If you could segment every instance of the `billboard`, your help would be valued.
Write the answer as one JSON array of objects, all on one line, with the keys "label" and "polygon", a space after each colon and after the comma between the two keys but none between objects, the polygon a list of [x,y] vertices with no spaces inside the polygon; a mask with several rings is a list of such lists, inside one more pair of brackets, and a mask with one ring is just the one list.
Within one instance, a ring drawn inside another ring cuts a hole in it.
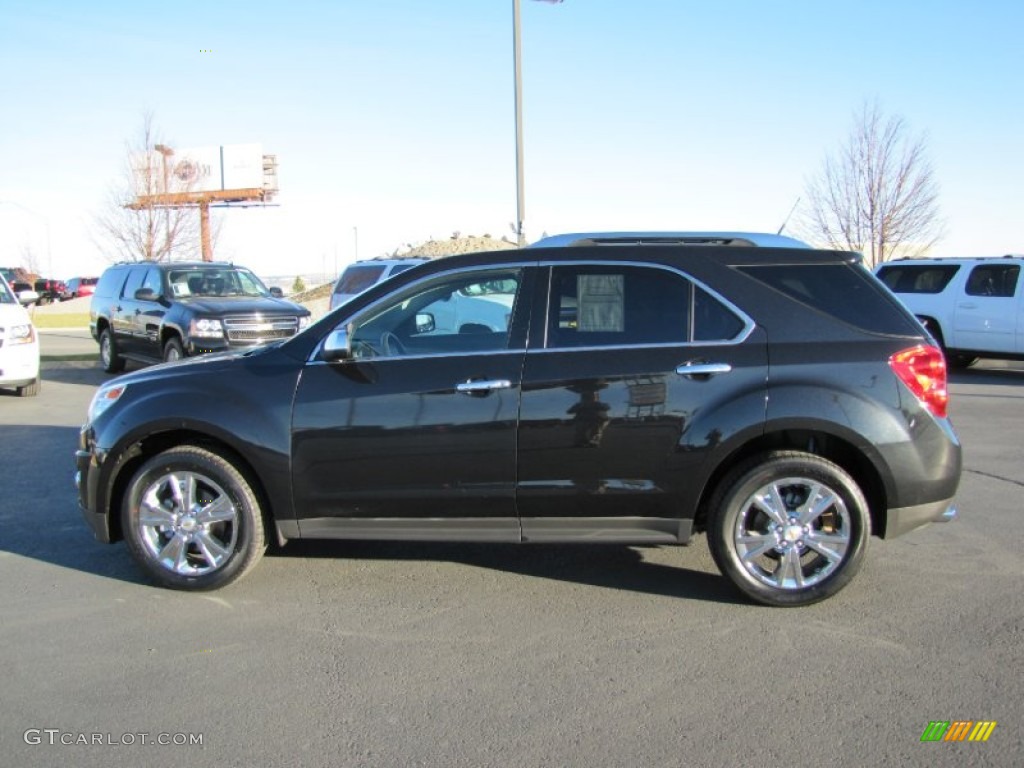
[{"label": "billboard", "polygon": [[182,193],[193,193],[264,189],[264,157],[261,143],[240,144],[174,149],[158,144],[154,150],[134,154],[131,159],[136,195],[141,196]]}]

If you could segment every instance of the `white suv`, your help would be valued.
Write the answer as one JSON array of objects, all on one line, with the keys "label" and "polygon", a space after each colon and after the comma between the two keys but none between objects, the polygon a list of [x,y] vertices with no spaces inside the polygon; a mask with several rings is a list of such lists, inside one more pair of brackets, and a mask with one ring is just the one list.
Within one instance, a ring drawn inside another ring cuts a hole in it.
[{"label": "white suv", "polygon": [[31,303],[38,299],[38,295],[30,291],[23,292],[20,296],[16,295],[4,277],[0,274],[0,387],[15,388],[18,396],[33,396],[38,394],[41,388],[40,367],[40,355],[38,335],[23,304]]},{"label": "white suv", "polygon": [[356,261],[349,265],[338,278],[330,298],[330,309],[332,310],[381,281],[429,260],[425,258],[413,257],[394,257]]},{"label": "white suv", "polygon": [[945,350],[948,363],[953,367],[967,367],[980,358],[1024,359],[1024,290],[1020,276],[1024,259],[1018,255],[992,258],[959,258],[909,259],[883,263],[876,268],[875,273],[919,320]]}]

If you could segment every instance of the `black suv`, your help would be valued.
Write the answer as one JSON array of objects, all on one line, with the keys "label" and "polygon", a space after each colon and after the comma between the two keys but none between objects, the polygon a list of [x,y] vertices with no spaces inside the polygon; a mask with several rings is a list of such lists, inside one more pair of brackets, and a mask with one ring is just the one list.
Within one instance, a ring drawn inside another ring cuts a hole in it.
[{"label": "black suv", "polygon": [[101,361],[106,372],[123,370],[126,358],[146,363],[176,360],[185,356],[253,346],[290,337],[310,323],[310,311],[283,298],[279,288],[268,289],[250,270],[230,264],[213,262],[137,262],[116,265],[107,269],[97,283],[90,305],[90,330],[100,346]]},{"label": "black suv", "polygon": [[850,253],[790,248],[642,245],[543,248],[454,256],[420,265],[355,297],[291,340],[236,355],[195,360],[121,376],[98,389],[81,432],[77,463],[80,500],[87,521],[102,542],[124,538],[133,556],[156,582],[175,589],[212,589],[237,580],[259,560],[268,542],[302,538],[679,544],[704,531],[720,570],[751,599],[772,605],[802,605],[826,598],[846,585],[860,566],[870,533],[890,539],[926,523],[952,519],[962,451],[947,415],[946,371],[942,355],[912,316]]}]

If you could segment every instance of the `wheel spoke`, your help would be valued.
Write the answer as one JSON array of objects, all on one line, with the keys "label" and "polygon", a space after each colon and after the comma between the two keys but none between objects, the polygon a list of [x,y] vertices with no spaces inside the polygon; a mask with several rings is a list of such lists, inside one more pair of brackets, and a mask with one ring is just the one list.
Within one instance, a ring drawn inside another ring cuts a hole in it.
[{"label": "wheel spoke", "polygon": [[771,520],[780,525],[785,525],[787,521],[786,516],[786,505],[780,494],[778,484],[773,483],[769,489],[761,489],[751,500],[755,506],[767,515]]},{"label": "wheel spoke", "polygon": [[796,547],[792,547],[785,551],[780,561],[776,574],[779,587],[792,589],[795,588],[803,588],[805,585],[804,576],[799,552]]},{"label": "wheel spoke", "polygon": [[748,563],[772,550],[778,546],[778,542],[775,536],[770,534],[763,534],[738,536],[736,540],[742,560]]},{"label": "wheel spoke", "polygon": [[197,545],[210,567],[215,567],[220,565],[230,552],[208,533],[204,531],[199,531],[195,537]]},{"label": "wheel spoke", "polygon": [[160,502],[155,488],[148,492],[140,507],[140,512],[139,523],[145,527],[153,527],[170,526],[174,524],[174,512],[165,508]]},{"label": "wheel spoke", "polygon": [[229,498],[225,496],[221,496],[201,509],[196,515],[196,521],[201,524],[206,524],[218,522],[230,522],[235,520],[237,515],[235,507]]},{"label": "wheel spoke", "polygon": [[830,563],[837,564],[845,557],[849,544],[849,539],[846,535],[834,534],[823,534],[814,532],[805,537],[804,542],[808,547],[828,559]]},{"label": "wheel spoke", "polygon": [[810,524],[817,520],[822,514],[836,505],[839,501],[835,494],[828,489],[816,483],[810,487],[806,502],[798,510],[800,522],[804,525]]},{"label": "wheel spoke", "polygon": [[159,553],[159,559],[163,562],[165,566],[178,573],[183,573],[182,566],[187,563],[187,542],[185,536],[180,533],[176,533]]}]

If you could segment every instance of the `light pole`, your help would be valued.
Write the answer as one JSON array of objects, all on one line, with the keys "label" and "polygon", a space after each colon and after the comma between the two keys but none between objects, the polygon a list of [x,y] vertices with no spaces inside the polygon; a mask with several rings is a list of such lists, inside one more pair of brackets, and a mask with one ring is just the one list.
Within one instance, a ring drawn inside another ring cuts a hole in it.
[{"label": "light pole", "polygon": [[47,267],[51,278],[53,277],[52,254],[51,247],[50,226],[48,217],[33,210],[17,202],[8,200],[0,200],[0,205],[5,204],[15,206],[23,211],[39,218],[43,221],[45,229],[46,241]]},{"label": "light pole", "polygon": [[521,248],[525,245],[524,228],[523,222],[525,217],[523,155],[521,58],[520,9],[520,0],[513,0],[513,22],[515,126],[516,186],[516,227],[517,245]]},{"label": "light pole", "polygon": [[[516,184],[517,212],[515,229],[518,247],[522,248],[525,244],[524,224],[525,214],[524,165],[522,113],[521,33],[520,10],[520,0],[513,0],[513,32],[514,68],[516,165]],[[563,0],[541,0],[551,4],[559,4]]]}]

